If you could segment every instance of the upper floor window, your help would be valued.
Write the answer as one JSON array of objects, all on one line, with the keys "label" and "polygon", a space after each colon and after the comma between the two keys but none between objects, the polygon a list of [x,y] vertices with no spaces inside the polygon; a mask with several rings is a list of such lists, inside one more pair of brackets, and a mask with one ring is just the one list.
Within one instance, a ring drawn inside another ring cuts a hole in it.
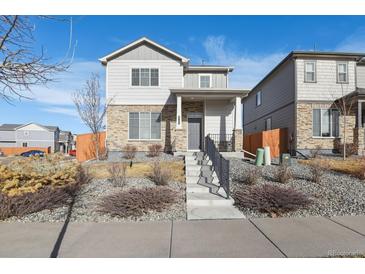
[{"label": "upper floor window", "polygon": [[260,91],[259,90],[256,94],[256,106],[260,106],[262,103],[262,92]]},{"label": "upper floor window", "polygon": [[309,61],[305,62],[305,82],[316,82],[316,62],[312,61]]},{"label": "upper floor window", "polygon": [[265,130],[267,131],[268,130],[272,130],[272,118],[270,117],[266,119],[265,122]]},{"label": "upper floor window", "polygon": [[199,77],[199,87],[202,88],[210,88],[211,86],[211,75],[209,74],[200,74]]},{"label": "upper floor window", "polygon": [[348,64],[345,62],[341,62],[337,63],[337,82],[340,83],[347,83],[348,81]]},{"label": "upper floor window", "polygon": [[134,86],[159,86],[159,69],[157,68],[132,68],[131,79],[131,85]]}]

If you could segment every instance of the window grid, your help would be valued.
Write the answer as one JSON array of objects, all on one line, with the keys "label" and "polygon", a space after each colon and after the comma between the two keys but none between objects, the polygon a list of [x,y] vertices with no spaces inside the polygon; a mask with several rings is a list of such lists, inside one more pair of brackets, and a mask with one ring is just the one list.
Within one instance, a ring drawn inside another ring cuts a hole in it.
[{"label": "window grid", "polygon": [[211,86],[211,76],[209,75],[199,75],[200,88],[210,88]]},{"label": "window grid", "polygon": [[316,63],[313,61],[309,61],[305,62],[305,82],[316,82]]},{"label": "window grid", "polygon": [[338,71],[337,79],[339,83],[347,83],[348,81],[348,67],[347,63],[338,63],[337,66],[337,73]]},{"label": "window grid", "polygon": [[132,68],[131,71],[131,86],[156,87],[160,86],[159,85],[159,69],[157,68]]},{"label": "window grid", "polygon": [[262,92],[260,91],[259,90],[256,94],[256,106],[260,106],[262,102]]},{"label": "window grid", "polygon": [[[131,140],[161,140],[161,112],[129,112],[128,138]],[[138,129],[138,136],[132,136],[130,132],[135,133],[132,129],[136,127],[135,124],[133,127],[132,122],[134,120],[136,120]],[[148,129],[148,131],[144,132],[142,131]]]}]

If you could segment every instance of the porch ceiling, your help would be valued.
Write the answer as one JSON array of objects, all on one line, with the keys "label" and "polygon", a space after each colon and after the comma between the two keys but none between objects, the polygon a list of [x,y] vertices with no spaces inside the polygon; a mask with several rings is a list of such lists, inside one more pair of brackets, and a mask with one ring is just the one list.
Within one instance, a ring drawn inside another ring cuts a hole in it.
[{"label": "porch ceiling", "polygon": [[228,99],[238,97],[245,98],[249,92],[249,90],[237,89],[226,89],[218,88],[220,89],[210,88],[206,89],[202,88],[192,89],[184,88],[180,88],[178,89],[170,89],[170,93],[183,97],[181,98],[196,99],[203,99],[207,98],[218,99]]}]

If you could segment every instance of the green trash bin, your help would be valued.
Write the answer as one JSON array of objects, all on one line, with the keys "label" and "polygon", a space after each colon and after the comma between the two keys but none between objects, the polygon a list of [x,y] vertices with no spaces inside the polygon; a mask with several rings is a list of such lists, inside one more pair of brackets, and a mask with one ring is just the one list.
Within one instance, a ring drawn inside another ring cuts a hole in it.
[{"label": "green trash bin", "polygon": [[256,152],[256,159],[255,164],[256,166],[260,166],[263,165],[264,155],[264,149],[262,148],[258,148]]}]

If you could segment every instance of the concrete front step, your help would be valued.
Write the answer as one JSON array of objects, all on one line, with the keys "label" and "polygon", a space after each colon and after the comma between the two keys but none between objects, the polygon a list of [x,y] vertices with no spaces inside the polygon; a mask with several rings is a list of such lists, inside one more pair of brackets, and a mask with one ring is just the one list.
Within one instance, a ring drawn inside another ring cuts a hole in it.
[{"label": "concrete front step", "polygon": [[191,170],[191,171],[198,170],[200,171],[202,168],[202,166],[198,165],[186,165],[186,171]]},{"label": "concrete front step", "polygon": [[245,216],[236,208],[232,206],[188,206],[187,209],[187,216],[188,220],[202,220],[223,219],[245,219]]},{"label": "concrete front step", "polygon": [[201,175],[201,171],[199,170],[188,170],[188,168],[185,172],[187,177],[194,176],[199,176]]},{"label": "concrete front step", "polygon": [[197,156],[185,156],[185,161],[190,160],[197,160],[196,157]]},{"label": "concrete front step", "polygon": [[199,165],[198,161],[196,160],[185,160],[185,165]]},{"label": "concrete front step", "polygon": [[212,184],[217,186],[219,185],[219,181],[217,177],[216,176],[204,177],[199,176],[201,175],[196,175],[194,176],[186,176],[186,184],[193,183],[197,183],[199,182]]},{"label": "concrete front step", "polygon": [[234,202],[233,198],[227,199],[226,199],[220,196],[210,193],[187,193],[187,206],[232,206]]},{"label": "concrete front step", "polygon": [[208,193],[210,192],[210,188],[208,188],[208,187],[197,184],[187,184],[186,187],[186,192],[189,193]]}]

